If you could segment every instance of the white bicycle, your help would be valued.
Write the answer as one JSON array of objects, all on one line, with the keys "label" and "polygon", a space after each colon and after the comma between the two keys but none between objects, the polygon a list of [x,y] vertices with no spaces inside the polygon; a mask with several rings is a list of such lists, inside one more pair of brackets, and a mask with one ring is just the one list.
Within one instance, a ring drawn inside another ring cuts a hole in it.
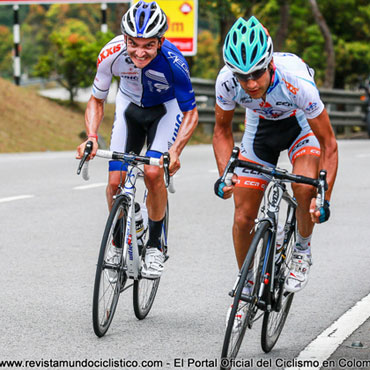
[{"label": "white bicycle", "polygon": [[[133,304],[136,317],[141,320],[147,316],[153,304],[161,278],[149,279],[141,277],[141,270],[145,254],[145,243],[148,237],[148,222],[145,203],[147,192],[145,188],[144,192],[143,201],[139,203],[143,212],[143,224],[137,225],[135,217],[135,208],[138,208],[138,204],[135,200],[137,180],[144,177],[142,164],[160,166],[160,159],[132,154],[122,153],[103,150],[98,150],[96,156],[104,158],[118,160],[128,164],[128,167],[124,183],[119,185],[119,193],[114,196],[114,203],[106,224],[101,244],[97,265],[94,288],[92,313],[94,333],[99,337],[104,336],[112,321],[120,295],[133,285]],[[88,180],[88,165],[89,161],[85,162],[92,150],[92,143],[88,142],[85,149],[84,155],[80,162],[77,174],[82,173],[84,179]],[[168,259],[167,250],[167,241],[169,213],[168,202],[162,229],[161,244],[166,261]],[[163,156],[163,164],[166,186],[170,192],[174,192],[173,185],[170,186],[170,180],[168,168],[170,160],[167,152]],[[116,263],[110,257],[112,253],[112,249],[119,250],[121,254]],[[141,236],[137,238],[137,229],[143,226],[144,230]],[[127,282],[131,280],[131,285]]]}]

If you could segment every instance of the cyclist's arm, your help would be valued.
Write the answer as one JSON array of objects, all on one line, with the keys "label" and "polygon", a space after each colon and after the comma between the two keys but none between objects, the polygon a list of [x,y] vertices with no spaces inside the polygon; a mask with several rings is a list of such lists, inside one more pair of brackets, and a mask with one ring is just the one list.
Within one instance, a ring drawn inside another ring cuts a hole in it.
[{"label": "cyclist's arm", "polygon": [[[225,111],[220,107],[216,103],[215,110],[215,123],[213,139],[213,147],[216,160],[218,168],[219,174],[221,176],[230,158],[231,153],[234,146],[234,141],[232,133],[232,121],[234,113],[234,110]],[[224,186],[222,190],[223,192],[223,198],[227,199],[231,197],[233,192],[233,186]]]},{"label": "cyclist's arm", "polygon": [[215,107],[215,124],[213,138],[213,147],[218,169],[220,176],[221,176],[230,158],[231,153],[234,146],[234,141],[232,133],[232,121],[234,113],[234,110],[223,110],[220,106],[216,104]]},{"label": "cyclist's arm", "polygon": [[[307,119],[313,132],[317,138],[320,144],[320,149],[321,151],[319,169],[327,169],[327,177],[328,189],[325,194],[325,200],[330,201],[332,191],[336,177],[338,165],[338,152],[336,139],[333,131],[327,111],[324,109],[318,116],[312,119]],[[316,199],[313,199],[310,207],[313,221],[319,223],[320,211],[315,210],[316,204]]]},{"label": "cyclist's arm", "polygon": [[327,175],[328,189],[326,192],[326,199],[330,200],[331,195],[334,184],[336,178],[338,163],[338,155],[337,144],[336,140],[330,121],[330,120],[327,112],[325,108],[317,117],[312,119],[307,119],[310,125],[312,130],[319,142],[321,152],[319,169],[327,169]]},{"label": "cyclist's arm", "polygon": [[87,107],[85,111],[85,125],[87,136],[91,136],[87,140],[78,146],[77,150],[78,154],[76,158],[80,159],[83,155],[85,147],[87,141],[93,141],[93,149],[91,155],[92,159],[94,157],[98,148],[98,141],[96,137],[93,137],[98,135],[98,129],[103,119],[104,115],[104,100],[96,98],[92,95],[87,103]]},{"label": "cyclist's arm", "polygon": [[172,146],[169,150],[170,158],[170,164],[169,168],[171,177],[175,172],[177,172],[180,167],[180,163],[179,158],[182,151],[190,139],[198,123],[198,111],[196,107],[191,110],[183,113],[183,117],[176,140]]}]

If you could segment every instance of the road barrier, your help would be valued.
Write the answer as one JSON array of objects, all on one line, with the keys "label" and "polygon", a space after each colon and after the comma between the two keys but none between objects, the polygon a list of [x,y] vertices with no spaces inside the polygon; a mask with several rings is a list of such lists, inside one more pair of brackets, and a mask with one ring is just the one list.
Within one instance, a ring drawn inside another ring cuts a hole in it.
[{"label": "road barrier", "polygon": [[[360,99],[364,94],[360,91],[354,91],[335,89],[319,89],[321,98],[325,105],[330,117],[331,123],[336,134],[342,131],[345,135],[351,133],[354,127],[365,128],[365,115],[364,110],[367,105],[366,101]],[[215,92],[215,81],[196,78],[192,78],[192,84],[195,92],[199,114],[199,122],[204,125],[205,131],[209,133],[213,132],[214,120]],[[233,130],[237,132],[244,123],[245,109],[239,106],[235,110],[233,122]]]}]

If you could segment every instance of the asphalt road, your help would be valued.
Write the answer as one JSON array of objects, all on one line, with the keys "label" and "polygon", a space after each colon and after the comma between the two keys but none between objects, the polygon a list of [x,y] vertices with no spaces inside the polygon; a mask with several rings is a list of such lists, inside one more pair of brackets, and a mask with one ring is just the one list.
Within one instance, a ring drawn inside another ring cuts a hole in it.
[{"label": "asphalt road", "polygon": [[[65,368],[47,360],[98,361],[86,368],[117,368],[113,362],[104,367],[103,361],[121,360],[122,369],[136,368],[128,361],[158,361],[151,369],[216,369],[213,362],[220,356],[224,333],[226,311],[232,300],[228,294],[237,273],[231,237],[233,203],[216,198],[212,191],[217,175],[212,149],[209,145],[186,147],[182,157],[182,169],[175,179],[176,193],[170,196],[170,215],[169,258],[151,314],[141,322],[134,317],[132,305],[132,290],[126,291],[121,297],[112,326],[105,337],[98,339],[92,330],[91,311],[94,273],[100,241],[108,213],[105,201],[105,184],[107,177],[107,163],[101,159],[94,160],[90,167],[91,180],[88,184],[76,175],[77,162],[72,152],[0,155],[1,184],[0,189],[0,272],[0,368],[2,360],[31,360],[44,362],[23,364],[23,368]],[[370,141],[340,141],[340,164],[337,181],[332,199],[332,216],[329,222],[316,228],[312,242],[314,263],[308,286],[295,297],[286,325],[275,349],[267,356],[260,347],[260,322],[246,334],[239,356],[246,361],[244,368],[283,368],[276,365],[276,359],[293,360],[313,340],[358,301],[370,293],[369,265]],[[369,326],[367,322],[342,344],[342,349],[349,348],[351,340],[361,340],[366,348],[333,355],[370,358]],[[281,167],[290,168],[284,155]],[[80,368],[76,362],[68,368]],[[247,366],[247,361],[253,361],[254,367]],[[79,188],[86,185],[96,185],[88,188]],[[141,368],[150,368],[142,363]]]}]

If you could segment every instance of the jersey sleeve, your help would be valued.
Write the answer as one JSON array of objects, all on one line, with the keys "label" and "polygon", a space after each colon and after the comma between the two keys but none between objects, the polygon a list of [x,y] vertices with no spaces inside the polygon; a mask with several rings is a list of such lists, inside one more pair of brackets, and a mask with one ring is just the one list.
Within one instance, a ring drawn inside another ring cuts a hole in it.
[{"label": "jersey sleeve", "polygon": [[193,110],[196,106],[195,94],[192,85],[189,72],[186,61],[183,59],[183,64],[175,64],[173,68],[174,76],[174,86],[175,96],[178,103],[181,111],[185,112]]},{"label": "jersey sleeve", "polygon": [[297,94],[297,105],[304,113],[307,119],[311,119],[315,118],[322,113],[324,109],[324,105],[320,97],[319,92],[315,84],[311,81],[304,79],[300,77],[296,77],[300,86]]},{"label": "jersey sleeve", "polygon": [[104,46],[99,55],[97,62],[97,73],[96,73],[92,89],[92,95],[98,99],[105,100],[108,95],[111,82],[113,74],[112,70],[112,66],[116,58],[118,53],[123,49],[124,45],[122,41],[121,37],[117,37],[112,40],[105,46]]},{"label": "jersey sleeve", "polygon": [[216,102],[219,107],[226,111],[234,110],[236,106],[234,89],[231,88],[231,81],[229,81],[231,77],[229,70],[224,67],[219,73],[216,80],[216,85],[215,89],[216,97]]}]

